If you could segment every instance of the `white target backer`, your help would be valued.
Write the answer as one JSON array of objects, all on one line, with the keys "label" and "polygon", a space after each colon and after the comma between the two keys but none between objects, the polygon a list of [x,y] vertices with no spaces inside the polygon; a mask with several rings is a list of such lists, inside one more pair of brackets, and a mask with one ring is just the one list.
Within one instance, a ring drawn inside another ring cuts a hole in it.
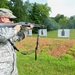
[{"label": "white target backer", "polygon": [[58,37],[70,37],[70,29],[58,29]]},{"label": "white target backer", "polygon": [[28,36],[32,36],[32,30],[28,30],[27,33]]},{"label": "white target backer", "polygon": [[38,33],[39,31],[39,36],[47,36],[47,29],[39,29],[39,30]]}]

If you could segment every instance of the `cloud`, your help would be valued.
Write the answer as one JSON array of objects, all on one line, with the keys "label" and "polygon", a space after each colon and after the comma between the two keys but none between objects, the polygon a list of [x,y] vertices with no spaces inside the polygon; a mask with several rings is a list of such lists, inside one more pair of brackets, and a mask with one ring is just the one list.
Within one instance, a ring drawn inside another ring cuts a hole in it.
[{"label": "cloud", "polygon": [[[58,0],[60,1],[54,0],[48,0],[48,2],[47,2],[50,7],[51,7],[52,13],[49,14],[54,17],[55,16],[58,14],[63,14],[64,16],[68,16],[69,17],[75,14],[75,3],[74,5],[75,0]],[[73,4],[72,5],[72,3],[73,3]]]}]

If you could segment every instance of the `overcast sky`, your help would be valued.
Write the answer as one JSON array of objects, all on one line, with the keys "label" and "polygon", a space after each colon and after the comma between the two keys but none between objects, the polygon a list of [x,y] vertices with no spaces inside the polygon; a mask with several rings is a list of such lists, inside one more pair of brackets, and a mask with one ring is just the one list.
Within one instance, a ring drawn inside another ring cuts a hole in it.
[{"label": "overcast sky", "polygon": [[[75,15],[75,0],[29,0],[29,2],[34,3],[35,2],[43,4],[41,3],[45,4],[43,3],[48,3],[48,7],[49,5],[51,7],[51,11],[52,11],[50,14],[51,17],[54,17],[58,14],[63,14],[65,16],[69,17]],[[27,0],[23,0],[25,1]]]}]

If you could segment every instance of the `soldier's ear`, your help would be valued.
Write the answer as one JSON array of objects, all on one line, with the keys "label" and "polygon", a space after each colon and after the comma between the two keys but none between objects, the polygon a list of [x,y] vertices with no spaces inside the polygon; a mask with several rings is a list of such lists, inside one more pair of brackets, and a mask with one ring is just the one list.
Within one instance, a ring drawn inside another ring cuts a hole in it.
[{"label": "soldier's ear", "polygon": [[5,19],[2,15],[0,18],[1,22],[4,22],[5,20]]}]

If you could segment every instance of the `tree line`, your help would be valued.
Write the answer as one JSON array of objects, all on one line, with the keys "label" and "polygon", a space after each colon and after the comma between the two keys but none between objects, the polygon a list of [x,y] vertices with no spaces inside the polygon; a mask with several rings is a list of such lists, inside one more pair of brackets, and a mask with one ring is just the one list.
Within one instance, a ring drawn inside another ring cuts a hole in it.
[{"label": "tree line", "polygon": [[[54,17],[50,17],[51,7],[49,7],[47,3],[43,4],[41,4],[34,2],[36,3],[31,3],[27,1],[23,2],[23,0],[0,0],[0,8],[7,8],[13,11],[13,13],[17,18],[13,21],[16,22],[21,22],[21,21],[33,23],[37,24],[41,24],[45,25],[45,29],[46,27],[48,31],[53,30],[60,29],[58,28],[64,29],[65,27],[65,29],[69,28],[70,29],[74,29],[75,27],[75,16],[74,15],[68,18],[68,17],[61,14],[58,14]],[[36,29],[34,29],[35,34],[36,33]]]}]

